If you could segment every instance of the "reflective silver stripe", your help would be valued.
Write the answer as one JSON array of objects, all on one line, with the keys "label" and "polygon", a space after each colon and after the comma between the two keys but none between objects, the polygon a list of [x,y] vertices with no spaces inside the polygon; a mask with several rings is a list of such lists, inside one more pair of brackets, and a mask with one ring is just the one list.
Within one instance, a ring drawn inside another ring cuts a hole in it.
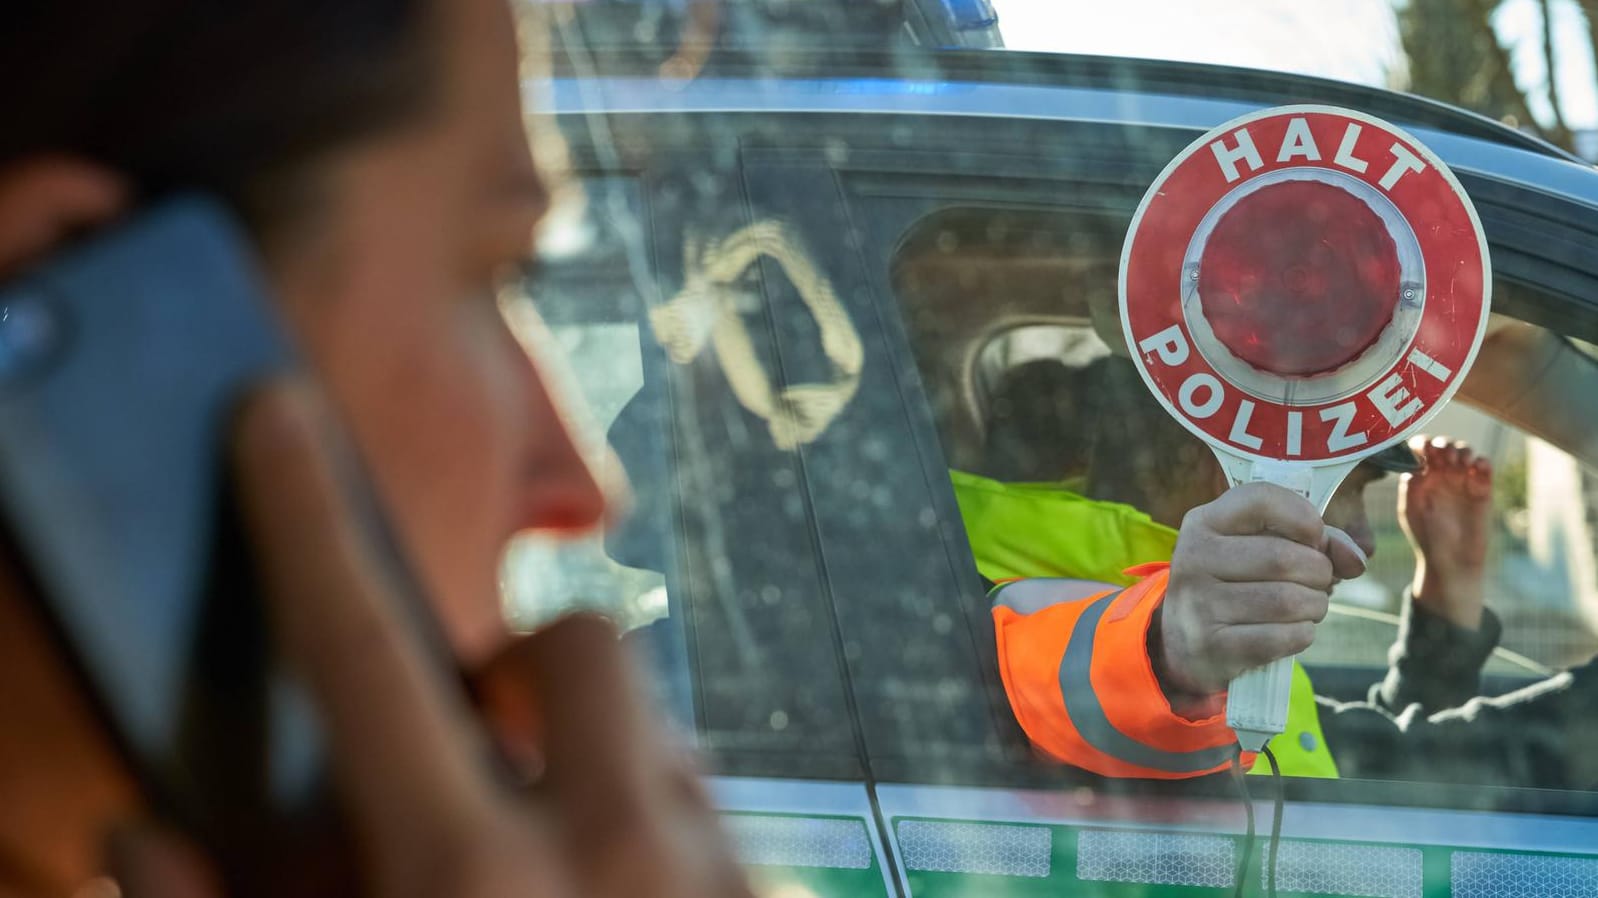
[{"label": "reflective silver stripe", "polygon": [[1217,834],[1084,829],[1078,832],[1076,876],[1079,880],[1230,889],[1235,884],[1236,840],[1230,836]]},{"label": "reflective silver stripe", "polygon": [[[1369,898],[1420,898],[1424,895],[1423,852],[1415,847],[1351,843],[1285,840],[1278,847],[1279,889],[1285,893],[1362,896]],[[1553,892],[1533,890],[1520,893],[1550,896]],[[1259,874],[1263,887],[1264,873],[1262,869]],[[1456,885],[1453,896],[1460,895]]]},{"label": "reflective silver stripe", "polygon": [[909,870],[1047,878],[1051,875],[1053,830],[1046,826],[993,824],[989,823],[904,820],[897,823],[896,830],[905,868]]},{"label": "reflective silver stripe", "polygon": [[1059,679],[1066,712],[1078,733],[1094,749],[1124,762],[1147,768],[1175,774],[1193,774],[1214,768],[1231,760],[1235,752],[1235,746],[1224,746],[1185,752],[1168,752],[1146,745],[1123,734],[1112,725],[1092,688],[1090,676],[1097,628],[1103,615],[1123,591],[1107,596],[1091,604],[1082,614],[1074,628],[1059,669]]},{"label": "reflective silver stripe", "polygon": [[720,819],[733,844],[740,863],[750,865],[844,869],[870,869],[872,861],[872,849],[866,828],[862,819],[820,818],[758,815],[734,813],[721,815]]},{"label": "reflective silver stripe", "polygon": [[1079,601],[1116,588],[1115,584],[1089,580],[1057,578],[1034,578],[1015,581],[999,585],[992,593],[993,605],[1009,608],[1021,614],[1031,614],[1062,602]]},{"label": "reflective silver stripe", "polygon": [[1598,858],[1547,856],[1457,851],[1451,855],[1451,894],[1460,898],[1511,898],[1515,896],[1556,896],[1560,898],[1593,898],[1598,895]]}]

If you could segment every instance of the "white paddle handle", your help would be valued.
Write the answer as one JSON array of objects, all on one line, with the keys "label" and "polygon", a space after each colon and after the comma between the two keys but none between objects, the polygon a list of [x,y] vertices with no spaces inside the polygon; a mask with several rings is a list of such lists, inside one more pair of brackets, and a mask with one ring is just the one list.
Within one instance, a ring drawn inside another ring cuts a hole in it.
[{"label": "white paddle handle", "polygon": [[[1243,750],[1258,752],[1274,736],[1285,731],[1289,705],[1293,656],[1279,659],[1264,666],[1245,671],[1230,682],[1227,700],[1227,723],[1235,732]],[[1299,493],[1320,507],[1325,506],[1325,498],[1318,497],[1313,469],[1300,465],[1255,461],[1250,465],[1246,480],[1270,482]],[[1345,470],[1335,477],[1339,482]],[[1335,490],[1335,480],[1330,487]]]},{"label": "white paddle handle", "polygon": [[1244,750],[1259,752],[1271,738],[1285,730],[1289,706],[1292,668],[1296,655],[1279,659],[1261,667],[1247,670],[1231,681],[1227,701],[1227,722],[1237,735],[1239,743]]}]

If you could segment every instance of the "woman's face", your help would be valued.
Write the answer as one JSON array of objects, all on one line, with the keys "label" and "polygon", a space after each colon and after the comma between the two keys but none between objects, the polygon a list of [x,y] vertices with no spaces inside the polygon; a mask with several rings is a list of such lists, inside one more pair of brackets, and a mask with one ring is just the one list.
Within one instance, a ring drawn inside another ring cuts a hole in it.
[{"label": "woman's face", "polygon": [[404,132],[350,151],[329,163],[326,209],[319,211],[316,233],[275,250],[270,266],[289,318],[325,388],[346,421],[420,574],[435,596],[445,628],[465,660],[479,660],[504,637],[497,583],[500,557],[510,535],[529,528],[573,530],[592,526],[603,514],[605,499],[575,448],[536,368],[507,327],[495,295],[528,252],[533,229],[546,209],[548,195],[531,159],[520,102],[514,22],[503,0],[453,0],[435,5],[443,19],[442,93],[430,118]]},{"label": "woman's face", "polygon": [[[510,534],[526,528],[579,529],[602,518],[605,500],[577,453],[531,361],[512,337],[495,303],[496,288],[527,251],[532,230],[544,211],[547,194],[532,165],[519,106],[517,48],[506,0],[435,0],[440,86],[434,113],[406,129],[340,153],[315,173],[321,201],[308,232],[287,226],[268,236],[268,270],[291,327],[350,430],[455,646],[468,664],[482,659],[504,636],[497,586],[500,555]],[[48,640],[0,565],[0,682],[0,722],[23,739],[0,739],[0,856],[28,859],[44,894],[64,894],[98,869],[105,826],[132,814],[137,795],[58,662],[45,649]],[[130,191],[117,174],[71,158],[42,157],[0,168],[0,281],[71,237],[125,214]],[[8,872],[0,869],[0,893],[11,894]]]}]

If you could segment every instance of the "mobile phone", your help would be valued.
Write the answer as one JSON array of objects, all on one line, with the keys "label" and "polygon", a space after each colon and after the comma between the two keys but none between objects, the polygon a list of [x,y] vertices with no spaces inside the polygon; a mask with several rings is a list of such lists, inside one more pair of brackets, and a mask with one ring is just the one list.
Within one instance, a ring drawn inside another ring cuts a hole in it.
[{"label": "mobile phone", "polygon": [[[0,286],[0,516],[10,553],[110,732],[158,809],[216,855],[234,894],[257,892],[297,832],[330,826],[323,749],[308,703],[277,664],[231,489],[227,447],[232,412],[251,386],[296,367],[298,358],[267,297],[250,242],[226,208],[204,197],[186,197],[161,204]],[[371,515],[380,543],[398,558],[374,501]],[[430,648],[438,649],[436,624],[421,621]]]}]

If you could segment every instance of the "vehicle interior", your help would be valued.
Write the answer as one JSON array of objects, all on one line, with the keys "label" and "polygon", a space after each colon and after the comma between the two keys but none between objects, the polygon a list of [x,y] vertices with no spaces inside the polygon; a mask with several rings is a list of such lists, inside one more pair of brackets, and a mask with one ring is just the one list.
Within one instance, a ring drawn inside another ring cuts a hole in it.
[{"label": "vehicle interior", "polygon": [[[1099,451],[1142,452],[1137,445],[1105,446],[1102,413],[1089,398],[1104,390],[1105,368],[1118,368],[1122,379],[1131,376],[1116,303],[1115,283],[1121,239],[1115,228],[1087,229],[1081,216],[1053,211],[968,206],[950,209],[922,221],[906,238],[894,260],[895,284],[949,465],[1003,482],[1071,482],[1087,477],[1096,443]],[[1540,301],[1533,289],[1500,280],[1495,286],[1495,312],[1475,365],[1455,400],[1502,429],[1538,439],[1591,468],[1597,418],[1579,411],[1598,386],[1598,363],[1567,335],[1521,319]],[[1345,700],[1359,700],[1369,688],[1369,666],[1383,664],[1398,618],[1340,601],[1322,635],[1323,651],[1311,653],[1318,691]],[[1539,678],[1564,659],[1555,656],[1541,661],[1504,649],[1490,668],[1488,692],[1495,695]],[[1165,410],[1124,393],[1115,414],[1143,416],[1147,426],[1163,426]],[[1398,528],[1392,508],[1383,505],[1372,512],[1389,534]],[[1355,642],[1381,650],[1359,652]],[[1388,564],[1409,564],[1407,555]]]}]

